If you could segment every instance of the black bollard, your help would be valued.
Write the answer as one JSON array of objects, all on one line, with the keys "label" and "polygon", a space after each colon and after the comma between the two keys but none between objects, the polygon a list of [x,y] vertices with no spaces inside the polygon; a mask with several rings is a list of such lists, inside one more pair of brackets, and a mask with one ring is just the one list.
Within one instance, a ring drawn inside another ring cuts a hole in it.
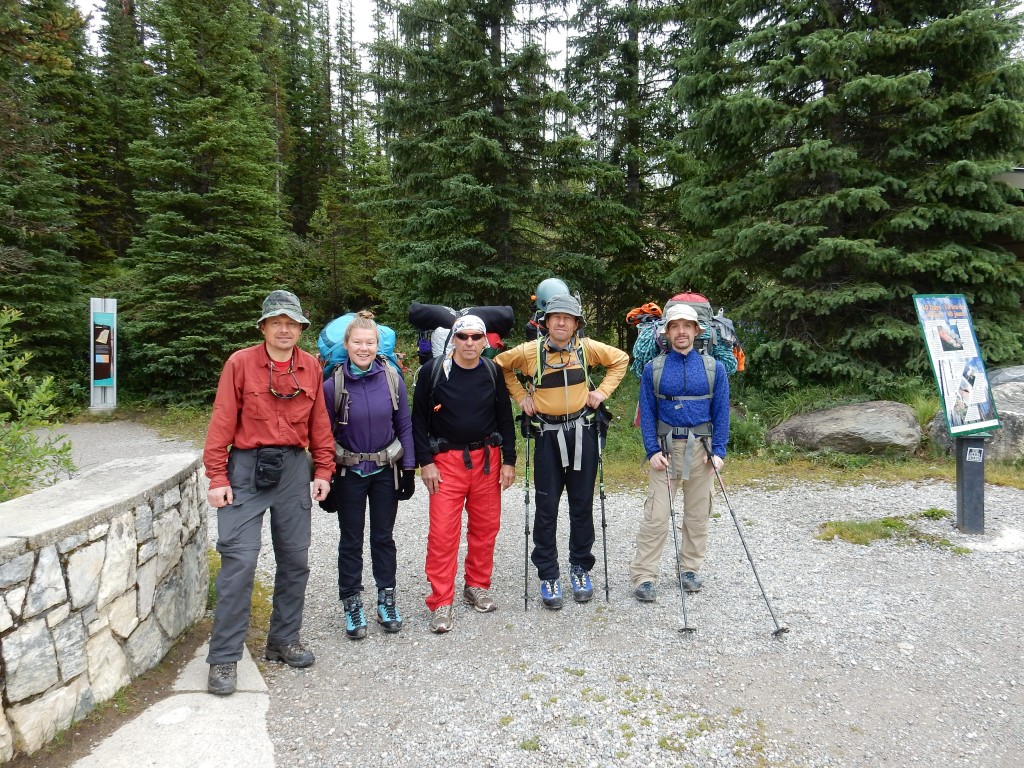
[{"label": "black bollard", "polygon": [[956,450],[956,527],[962,532],[968,534],[984,534],[984,443],[990,435],[986,433],[978,433],[955,438]]}]

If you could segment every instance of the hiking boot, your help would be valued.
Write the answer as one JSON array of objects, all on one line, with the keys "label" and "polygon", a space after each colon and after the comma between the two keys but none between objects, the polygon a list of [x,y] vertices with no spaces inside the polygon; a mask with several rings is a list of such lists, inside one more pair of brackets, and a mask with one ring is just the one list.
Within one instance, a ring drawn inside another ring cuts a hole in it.
[{"label": "hiking boot", "polygon": [[345,618],[346,620],[346,635],[353,640],[364,638],[367,633],[367,625],[362,603],[359,595],[353,595],[343,600]]},{"label": "hiking boot", "polygon": [[680,581],[682,588],[688,592],[699,592],[704,584],[702,580],[694,571],[684,571],[680,576]]},{"label": "hiking boot", "polygon": [[268,642],[265,651],[265,659],[269,661],[282,661],[295,668],[302,668],[311,666],[315,661],[315,655],[298,641],[286,645],[282,645]]},{"label": "hiking boot", "polygon": [[377,603],[376,618],[386,632],[393,633],[400,631],[402,624],[402,619],[397,608],[395,598],[396,589],[394,588],[378,589],[377,598]]},{"label": "hiking boot", "polygon": [[449,632],[454,627],[455,621],[453,604],[439,606],[439,607],[432,612],[431,620],[429,625],[430,631],[436,634],[441,634]]},{"label": "hiking boot", "polygon": [[637,600],[641,602],[655,602],[656,598],[656,587],[654,583],[649,581],[645,581],[638,585],[634,590],[634,595]]},{"label": "hiking boot", "polygon": [[463,596],[464,602],[473,606],[477,612],[485,613],[494,611],[496,608],[496,603],[488,590],[478,587],[465,586]]},{"label": "hiking boot", "polygon": [[229,695],[235,692],[237,683],[237,662],[229,662],[231,663],[211,664],[208,679],[208,690],[211,694],[223,696]]},{"label": "hiking boot", "polygon": [[560,610],[563,606],[562,591],[561,589],[560,580],[556,578],[553,580],[542,580],[540,586],[540,595],[544,606],[552,610]]},{"label": "hiking boot", "polygon": [[570,583],[573,594],[574,600],[579,603],[589,602],[593,596],[593,588],[589,572],[579,565],[574,564],[570,566]]}]

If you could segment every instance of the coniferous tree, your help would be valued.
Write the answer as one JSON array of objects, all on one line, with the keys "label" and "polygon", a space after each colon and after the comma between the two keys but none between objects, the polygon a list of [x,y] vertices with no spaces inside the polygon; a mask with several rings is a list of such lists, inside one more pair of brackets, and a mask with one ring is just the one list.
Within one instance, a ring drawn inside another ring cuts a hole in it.
[{"label": "coniferous tree", "polygon": [[578,5],[567,44],[570,52],[566,66],[566,91],[573,95],[577,129],[586,137],[588,150],[581,158],[593,197],[583,209],[567,220],[567,240],[595,253],[602,268],[585,291],[593,297],[598,318],[608,317],[610,326],[619,327],[627,310],[646,300],[663,300],[677,237],[677,223],[665,160],[668,139],[679,132],[668,94],[671,82],[675,4],[657,0],[586,0]]},{"label": "coniferous tree", "polygon": [[376,55],[383,59],[381,120],[392,160],[393,185],[388,194],[389,233],[384,249],[391,262],[379,275],[389,307],[399,313],[413,299],[457,306],[507,303],[518,294],[526,299],[541,269],[551,271],[549,238],[544,219],[551,198],[543,161],[559,149],[545,142],[544,117],[550,96],[546,78],[549,69],[539,46],[516,33],[515,3],[469,0],[415,0],[398,8],[399,43],[375,43]]},{"label": "coniferous tree", "polygon": [[56,96],[74,75],[73,60],[82,53],[74,48],[83,19],[64,0],[37,0],[0,6],[0,305],[17,309],[25,316],[21,337],[24,350],[33,354],[31,370],[65,375],[76,359],[85,360],[87,345],[84,332],[88,309],[81,299],[78,264],[70,254],[75,200],[67,146],[67,114]]},{"label": "coniferous tree", "polygon": [[875,381],[903,371],[921,372],[926,364],[910,296],[917,293],[966,293],[985,357],[991,365],[1024,360],[1024,319],[1020,310],[1024,268],[999,242],[1024,233],[1019,193],[992,177],[1014,165],[1024,144],[1024,69],[1011,55],[1021,36],[1019,19],[1008,2],[891,2],[881,5],[839,0],[810,5],[787,2],[753,4],[731,0],[697,0],[687,5],[687,24],[693,47],[681,60],[678,100],[691,119],[684,148],[692,154],[691,174],[683,183],[681,213],[708,236],[693,258],[680,264],[677,280],[722,286],[737,315],[757,323],[768,339],[753,351],[753,372],[781,386],[808,381]]},{"label": "coniferous tree", "polygon": [[104,152],[99,161],[99,176],[94,193],[99,200],[89,223],[102,247],[111,253],[117,263],[123,262],[133,238],[138,234],[139,224],[134,194],[138,184],[128,163],[132,142],[150,138],[152,105],[147,88],[145,54],[143,43],[144,32],[135,3],[131,0],[105,0],[102,10],[102,23],[98,35],[102,49],[98,68],[99,88],[103,123],[96,131]]},{"label": "coniferous tree", "polygon": [[258,12],[245,0],[210,0],[201,4],[185,0],[166,0],[152,8],[152,26],[157,36],[148,52],[154,69],[155,133],[150,140],[134,144],[133,169],[152,186],[139,193],[140,209],[146,217],[142,233],[130,250],[137,286],[127,314],[135,380],[157,399],[201,401],[211,395],[227,353],[257,338],[253,326],[264,297],[275,287],[289,287],[281,268],[283,229],[274,192],[276,151],[273,127],[263,100],[267,84],[254,51],[260,22]]}]

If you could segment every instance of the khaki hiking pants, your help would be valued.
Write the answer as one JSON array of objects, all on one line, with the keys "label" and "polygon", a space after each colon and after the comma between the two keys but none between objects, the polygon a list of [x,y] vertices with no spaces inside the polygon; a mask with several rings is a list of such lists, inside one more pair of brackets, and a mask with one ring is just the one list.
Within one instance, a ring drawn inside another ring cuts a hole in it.
[{"label": "khaki hiking pants", "polygon": [[[689,479],[684,481],[680,478],[687,441],[683,439],[673,439],[671,482],[677,527],[680,532],[680,563],[682,571],[698,572],[704,562],[708,537],[713,483],[713,470],[710,463],[704,463],[705,450],[699,442],[694,443],[691,450]],[[667,542],[671,542],[669,495],[666,472],[650,469],[648,494],[644,506],[644,512],[637,538],[636,552],[630,565],[631,580],[634,588],[647,580],[657,585],[663,551]],[[682,486],[684,503],[680,506],[676,490]]]}]

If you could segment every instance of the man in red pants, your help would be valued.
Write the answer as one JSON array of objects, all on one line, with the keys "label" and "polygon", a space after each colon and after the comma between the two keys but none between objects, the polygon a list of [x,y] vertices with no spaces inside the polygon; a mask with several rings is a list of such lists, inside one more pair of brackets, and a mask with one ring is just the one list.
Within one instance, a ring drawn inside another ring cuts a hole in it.
[{"label": "man in red pants", "polygon": [[462,598],[478,612],[487,613],[497,608],[490,592],[494,546],[500,523],[501,493],[515,481],[515,433],[510,401],[503,377],[495,364],[481,354],[487,345],[485,324],[478,316],[466,315],[455,321],[445,355],[429,361],[419,371],[413,405],[413,432],[417,463],[421,468],[421,478],[430,495],[429,526],[425,571],[432,590],[426,601],[431,614],[430,631],[440,634],[450,631],[454,625],[454,597],[463,508],[467,511],[467,554],[464,566],[465,586]]}]

